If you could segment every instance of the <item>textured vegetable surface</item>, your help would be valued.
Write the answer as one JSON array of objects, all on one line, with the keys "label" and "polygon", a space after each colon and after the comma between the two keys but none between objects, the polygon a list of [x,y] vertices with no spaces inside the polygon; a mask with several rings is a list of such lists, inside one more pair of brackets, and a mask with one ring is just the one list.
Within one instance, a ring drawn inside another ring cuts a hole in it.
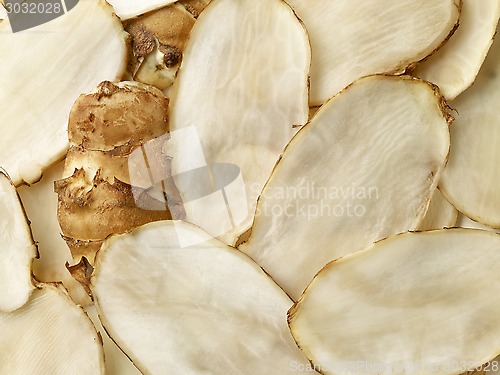
[{"label": "textured vegetable surface", "polygon": [[[304,125],[308,116],[308,75],[310,60],[310,50],[306,32],[288,5],[280,0],[218,0],[211,3],[200,15],[191,33],[171,99],[170,118],[172,137],[176,142],[169,145],[167,151],[172,157],[172,171],[186,210],[186,218],[232,246],[240,235],[250,227],[257,198],[281,152],[296,131],[295,126]],[[220,180],[233,182],[239,175],[244,184],[237,181],[224,191],[218,186]],[[214,169],[213,164],[230,164],[238,169],[233,178],[231,167]],[[200,187],[207,185],[210,192],[202,199],[198,199]],[[207,174],[192,172],[208,165]]]},{"label": "textured vegetable surface", "polygon": [[293,299],[298,298],[311,279],[327,262],[344,255],[361,250],[374,242],[390,235],[418,228],[424,216],[444,166],[449,149],[448,119],[437,90],[425,82],[406,77],[371,76],[358,81],[323,106],[311,121],[294,138],[289,144],[260,197],[250,239],[240,248],[262,266]]},{"label": "textured vegetable surface", "polygon": [[[286,313],[292,303],[289,298],[260,267],[245,255],[215,239],[199,228],[184,222],[163,221],[146,225],[128,234],[113,237],[106,242],[98,255],[92,286],[101,320],[106,329],[117,343],[142,371],[149,374],[162,374],[167,367],[172,374],[246,374],[251,375],[268,373],[279,374],[294,374],[291,363],[305,365],[309,362],[295,345],[286,324]],[[188,241],[191,245],[182,247]]]},{"label": "textured vegetable surface", "polygon": [[[298,344],[313,362],[321,366],[323,374],[342,374],[341,369],[354,364],[348,374],[431,374],[458,374],[482,365],[500,353],[500,295],[496,289],[499,285],[498,265],[500,261],[500,235],[485,231],[457,229],[403,234],[389,238],[362,252],[330,263],[317,275],[301,298],[289,313],[289,321],[292,332]],[[355,365],[361,359],[367,366]]]}]

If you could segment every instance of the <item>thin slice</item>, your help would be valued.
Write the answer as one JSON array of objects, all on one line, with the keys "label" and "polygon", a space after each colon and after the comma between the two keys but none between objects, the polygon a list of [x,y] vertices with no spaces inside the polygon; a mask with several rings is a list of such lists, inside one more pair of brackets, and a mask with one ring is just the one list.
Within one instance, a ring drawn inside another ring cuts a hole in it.
[{"label": "thin slice", "polygon": [[106,242],[98,255],[92,283],[100,318],[109,335],[145,374],[163,374],[166,368],[172,374],[294,374],[292,363],[306,367],[308,360],[294,344],[286,323],[286,313],[292,304],[289,298],[260,267],[243,254],[215,239],[199,228],[184,222],[165,221],[148,224],[128,234],[113,237]]},{"label": "thin slice", "polygon": [[83,310],[72,302],[61,288],[47,284],[39,286],[32,294],[30,299],[26,305],[12,313],[0,313],[0,374],[54,374],[93,375],[104,374],[104,360],[100,338]]},{"label": "thin slice", "polygon": [[238,236],[250,227],[257,198],[281,152],[296,131],[295,126],[303,125],[308,120],[308,75],[310,60],[310,48],[306,32],[290,7],[281,0],[214,0],[198,18],[185,49],[184,58],[172,93],[170,122],[173,142],[166,151],[173,157],[172,171],[183,200],[187,219],[231,245],[235,243]]},{"label": "thin slice", "polygon": [[449,203],[440,191],[436,188],[427,212],[423,220],[418,229],[421,230],[427,230],[440,229],[452,227],[456,225],[458,214],[457,209]]},{"label": "thin slice", "polygon": [[400,1],[388,0],[369,1],[361,0],[338,1],[320,0],[312,2],[304,0],[287,0],[304,23],[310,36],[312,49],[311,84],[311,104],[315,106],[320,105],[356,79],[370,74],[402,72],[410,65],[433,53],[451,34],[457,24],[459,16],[459,0],[404,0]]},{"label": "thin slice", "polygon": [[2,169],[0,169],[0,291],[0,312],[10,312],[20,307],[26,303],[34,288],[31,278],[32,263],[37,254],[36,247],[32,238],[31,230],[27,222],[25,213],[14,186],[12,182]]},{"label": "thin slice", "polygon": [[418,228],[426,212],[445,163],[449,148],[448,116],[444,111],[442,100],[436,88],[422,81],[408,77],[370,76],[356,82],[322,107],[308,125],[303,128],[289,144],[260,197],[250,239],[239,248],[262,266],[292,298],[297,299],[315,274],[329,261],[364,248],[376,241],[393,234]]},{"label": "thin slice", "polygon": [[500,2],[496,0],[463,0],[463,5],[460,17],[460,26],[451,38],[444,46],[425,61],[419,64],[413,74],[418,77],[434,83],[438,85],[444,97],[448,100],[454,99],[472,84],[478,73],[492,43],[500,15]]},{"label": "thin slice", "polygon": [[500,148],[497,143],[500,138],[500,115],[497,108],[500,101],[500,40],[495,40],[473,86],[466,91],[450,104],[457,112],[455,122],[450,130],[451,136],[451,146],[450,159],[446,167],[440,182],[440,188],[447,199],[460,211],[470,218],[493,228],[500,228],[500,170],[497,165],[500,158]]},{"label": "thin slice", "polygon": [[108,2],[113,6],[115,13],[119,16],[122,21],[139,16],[143,14],[165,6],[175,2],[176,0],[109,0]]},{"label": "thin slice", "polygon": [[118,80],[124,72],[127,58],[126,35],[118,18],[113,15],[111,7],[103,0],[80,0],[77,6],[66,15],[35,28],[15,33],[10,32],[9,20],[0,22],[0,84],[2,88],[0,95],[0,163],[8,172],[17,186],[22,182],[33,183],[41,177],[42,170],[62,158],[68,147],[67,130],[68,115],[73,104],[80,93],[88,91],[104,80]]},{"label": "thin slice", "polygon": [[[446,229],[437,231],[403,234],[389,238],[364,251],[331,263],[317,275],[301,298],[289,312],[289,324],[296,341],[312,361],[320,367],[323,374],[340,374],[339,368],[353,364],[348,374],[400,374],[427,375],[432,373],[444,375],[459,374],[480,366],[500,354],[500,275],[497,270],[500,259],[500,236],[487,231],[459,229]],[[356,366],[356,362],[366,366]]]}]

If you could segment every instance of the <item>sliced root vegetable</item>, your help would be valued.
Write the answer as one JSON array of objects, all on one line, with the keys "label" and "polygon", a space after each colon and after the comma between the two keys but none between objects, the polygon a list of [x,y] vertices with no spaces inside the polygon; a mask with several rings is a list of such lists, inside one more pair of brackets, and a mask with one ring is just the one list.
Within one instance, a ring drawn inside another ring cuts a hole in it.
[{"label": "sliced root vegetable", "polygon": [[363,0],[341,1],[320,0],[313,3],[303,0],[287,0],[307,28],[311,40],[312,52],[311,79],[311,104],[315,106],[320,105],[355,80],[367,75],[379,73],[396,73],[404,71],[407,67],[433,53],[451,34],[458,22],[460,0],[430,0],[420,1],[410,0],[398,1],[388,0],[367,2]]},{"label": "sliced root vegetable", "polygon": [[92,287],[101,320],[109,335],[145,374],[161,374],[167,369],[173,374],[183,373],[196,374],[293,374],[293,363],[305,367],[309,362],[296,346],[286,324],[286,312],[292,303],[289,298],[260,267],[245,255],[215,239],[202,230],[188,223],[166,221],[148,224],[128,234],[115,236],[107,240],[97,257],[95,272],[92,279]]},{"label": "sliced root vegetable", "polygon": [[451,38],[444,46],[425,61],[417,65],[414,75],[438,85],[444,97],[449,100],[454,99],[472,84],[477,75],[491,45],[500,16],[500,2],[496,0],[485,0],[481,1],[471,0],[463,0],[463,5],[460,17],[460,26]]},{"label": "sliced root vegetable", "polygon": [[259,199],[251,237],[240,248],[262,266],[292,298],[297,299],[315,274],[329,261],[364,248],[376,241],[393,234],[418,228],[426,212],[445,163],[449,149],[448,116],[436,88],[422,81],[408,77],[372,76],[357,81],[322,107],[308,125],[302,128],[287,147]]},{"label": "sliced root vegetable", "polygon": [[330,263],[314,279],[289,314],[289,324],[297,343],[313,362],[321,368],[323,374],[340,374],[342,369],[349,368],[349,374],[404,374],[427,375],[433,373],[445,375],[462,373],[488,362],[500,353],[500,298],[498,265],[500,261],[500,236],[486,231],[458,229],[446,229],[437,231],[401,234],[382,241],[367,250]]},{"label": "sliced root vegetable", "polygon": [[458,213],[457,209],[447,201],[440,191],[436,189],[430,203],[429,208],[422,222],[417,229],[422,230],[429,230],[447,228],[455,226],[457,221]]},{"label": "sliced root vegetable", "polygon": [[[83,255],[92,265],[96,252],[108,236],[117,233],[123,233],[133,228],[149,222],[171,218],[169,203],[161,189],[158,199],[148,193],[153,184],[148,167],[161,167],[158,183],[168,179],[169,167],[167,159],[153,147],[144,147],[147,142],[158,140],[163,145],[163,138],[168,131],[168,99],[156,88],[133,82],[123,82],[119,84],[103,81],[94,92],[80,96],[71,111],[68,131],[71,147],[67,155],[63,178],[55,182],[55,189],[58,195],[58,217],[64,238],[71,250],[74,259],[69,264],[79,263]],[[139,155],[140,162],[134,164],[130,159],[132,155]],[[136,175],[142,176],[138,185]],[[170,191],[174,191],[173,183],[170,183]],[[150,159],[145,160],[146,154]]]},{"label": "sliced root vegetable", "polygon": [[133,0],[109,0],[108,2],[113,6],[115,13],[119,16],[121,20],[125,20],[137,17],[143,14],[163,7],[173,3],[177,0],[139,0],[141,1]]},{"label": "sliced root vegetable", "polygon": [[73,259],[66,243],[62,237],[57,215],[58,197],[54,190],[54,181],[61,179],[64,163],[61,162],[45,171],[41,180],[30,186],[19,186],[18,191],[31,224],[31,228],[38,247],[39,257],[33,261],[33,274],[38,281],[45,282],[62,282],[72,299],[78,304],[85,306],[92,302],[82,287],[71,275],[65,267],[66,262],[73,263]]},{"label": "sliced root vegetable", "polygon": [[192,31],[172,94],[171,119],[172,140],[166,152],[173,156],[172,167],[174,178],[184,203],[187,220],[196,224],[229,244],[234,244],[238,236],[250,227],[258,195],[284,147],[296,131],[295,126],[303,125],[308,120],[308,75],[310,60],[310,50],[307,34],[289,6],[281,0],[214,0],[201,14]]},{"label": "sliced root vegetable", "polygon": [[118,18],[113,15],[111,7],[103,0],[80,0],[77,6],[65,16],[31,29],[15,33],[11,32],[8,20],[0,22],[0,67],[0,85],[2,89],[0,93],[0,163],[8,172],[17,186],[22,182],[32,183],[40,178],[42,170],[62,158],[68,147],[67,130],[68,115],[73,103],[80,93],[88,91],[99,82],[106,79],[115,80],[120,78],[124,72],[127,58],[126,35]]},{"label": "sliced root vegetable", "polygon": [[17,309],[27,302],[34,288],[31,277],[32,263],[37,254],[37,250],[32,237],[31,230],[27,222],[25,213],[14,186],[9,177],[0,168],[0,291],[0,312],[9,312]]},{"label": "sliced root vegetable", "polygon": [[50,285],[40,285],[32,294],[29,301],[21,308],[12,313],[0,313],[0,374],[54,374],[91,375],[104,374],[104,362],[101,339],[82,309],[74,304],[61,288]]},{"label": "sliced root vegetable", "polygon": [[462,213],[474,220],[494,228],[500,228],[500,170],[497,163],[500,158],[500,149],[497,144],[500,137],[500,115],[497,109],[500,98],[500,40],[496,40],[489,53],[474,84],[465,92],[449,105],[457,110],[456,120],[450,130],[451,136],[451,146],[450,157],[440,182],[440,189],[448,200]]}]

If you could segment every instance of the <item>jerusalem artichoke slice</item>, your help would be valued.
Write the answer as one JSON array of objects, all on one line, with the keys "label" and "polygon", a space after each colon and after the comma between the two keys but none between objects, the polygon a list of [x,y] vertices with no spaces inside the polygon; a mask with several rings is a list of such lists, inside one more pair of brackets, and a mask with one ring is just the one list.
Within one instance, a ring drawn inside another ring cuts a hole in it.
[{"label": "jerusalem artichoke slice", "polygon": [[478,368],[500,354],[500,298],[498,265],[500,261],[500,235],[491,232],[467,229],[445,229],[436,231],[400,234],[389,238],[359,253],[334,261],[321,270],[289,313],[289,323],[296,342],[325,375],[341,373],[395,375],[403,374],[426,375],[433,373],[444,375],[460,374]]},{"label": "jerusalem artichoke slice", "polygon": [[14,186],[12,182],[2,169],[0,169],[0,292],[0,312],[9,312],[17,309],[27,302],[34,288],[31,277],[32,263],[37,254],[36,247],[32,237],[31,230],[27,222],[25,213]]},{"label": "jerusalem artichoke slice", "polygon": [[118,18],[113,15],[111,7],[103,0],[80,0],[77,6],[65,15],[52,21],[28,30],[12,33],[8,19],[0,22],[0,87],[0,130],[2,134],[0,138],[0,164],[9,174],[16,185],[36,182],[41,176],[42,171],[63,157],[68,148],[67,129],[68,114],[75,100],[81,92],[86,92],[103,80],[119,80],[125,71],[127,54],[126,35]]},{"label": "jerusalem artichoke slice", "polygon": [[[286,313],[292,303],[290,299],[261,268],[245,255],[215,239],[199,228],[184,222],[163,221],[145,225],[127,234],[114,236],[106,241],[97,257],[92,283],[92,288],[100,318],[107,332],[144,374],[163,374],[167,368],[170,374],[295,374],[294,365],[307,366],[308,360],[294,343],[286,322]],[[180,243],[192,243],[183,248]]]},{"label": "jerusalem artichoke slice", "polygon": [[357,81],[327,103],[319,110],[310,123],[301,129],[287,147],[259,198],[256,215],[249,240],[238,247],[262,266],[293,299],[297,299],[315,274],[329,261],[362,249],[385,237],[404,231],[417,229],[424,217],[444,166],[449,150],[448,114],[437,89],[425,82],[408,77],[372,76]]},{"label": "jerusalem artichoke slice", "polygon": [[[239,235],[250,228],[257,198],[281,152],[296,131],[296,127],[302,126],[308,120],[308,76],[310,61],[310,48],[306,32],[290,7],[281,0],[214,0],[201,14],[193,27],[171,97],[171,126],[172,140],[165,151],[172,156],[172,173],[186,209],[186,220],[192,222],[231,245],[235,243]],[[199,195],[200,186],[207,187],[207,194]]]},{"label": "jerusalem artichoke slice", "polygon": [[431,54],[449,37],[458,23],[461,0],[427,0],[423,1],[407,0],[398,1],[390,0],[367,1],[363,0],[336,1],[322,0],[312,2],[305,0],[287,0],[305,25],[310,37],[312,49],[311,82],[311,106],[320,105],[355,80],[367,75],[385,73],[401,73],[409,66]]}]

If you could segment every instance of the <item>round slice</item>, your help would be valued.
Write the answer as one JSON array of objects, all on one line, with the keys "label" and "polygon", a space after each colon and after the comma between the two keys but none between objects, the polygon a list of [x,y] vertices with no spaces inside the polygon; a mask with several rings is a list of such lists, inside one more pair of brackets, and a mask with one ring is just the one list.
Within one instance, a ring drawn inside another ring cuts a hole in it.
[{"label": "round slice", "polygon": [[489,53],[473,86],[449,104],[457,110],[456,120],[450,129],[451,137],[451,146],[450,157],[440,182],[440,188],[447,199],[460,211],[470,218],[493,228],[500,228],[500,170],[497,165],[500,158],[500,148],[498,144],[500,137],[500,115],[497,108],[500,101],[500,40],[496,40]]},{"label": "round slice", "polygon": [[422,81],[407,77],[373,76],[359,80],[323,106],[307,126],[302,128],[287,147],[260,197],[251,236],[240,248],[262,266],[291,297],[296,299],[319,270],[331,260],[362,249],[383,238],[401,232],[418,228],[426,212],[445,163],[449,149],[448,115],[444,112],[442,100],[436,88]]},{"label": "round slice", "polygon": [[172,173],[184,204],[186,219],[232,246],[239,236],[251,226],[257,198],[284,148],[296,131],[295,127],[305,124],[308,118],[308,76],[310,61],[310,49],[306,31],[288,5],[281,0],[214,0],[201,14],[191,32],[171,98],[170,124],[172,140],[165,151],[172,156]]},{"label": "round slice", "polygon": [[460,17],[460,26],[447,43],[438,51],[418,65],[413,75],[434,83],[438,85],[444,97],[449,100],[454,99],[473,83],[492,43],[500,15],[500,2],[496,0],[464,0]]},{"label": "round slice", "polygon": [[0,292],[0,312],[10,312],[20,307],[26,303],[34,288],[31,277],[32,263],[37,254],[37,250],[32,237],[31,230],[27,222],[25,213],[14,186],[12,182],[2,169],[0,169]]},{"label": "round slice", "polygon": [[427,375],[433,373],[443,375],[460,374],[476,368],[491,360],[500,353],[500,275],[497,270],[500,259],[500,236],[491,232],[467,229],[446,229],[437,231],[403,234],[389,238],[360,253],[332,262],[317,275],[301,298],[289,312],[289,324],[297,343],[324,374],[399,374]]},{"label": "round slice", "polygon": [[80,0],[77,6],[65,15],[52,21],[28,30],[12,33],[8,19],[0,22],[0,84],[2,88],[0,95],[0,165],[5,168],[17,186],[22,182],[33,183],[41,177],[42,170],[62,158],[68,147],[67,128],[68,117],[71,108],[80,93],[88,91],[104,80],[119,80],[125,69],[127,54],[126,35],[118,18],[113,15],[111,7],[103,0]]},{"label": "round slice", "polygon": [[92,287],[101,321],[111,337],[144,374],[163,374],[167,368],[170,374],[294,374],[294,365],[307,366],[308,360],[294,343],[286,322],[286,313],[293,303],[289,298],[260,267],[245,255],[215,239],[199,228],[184,222],[163,221],[145,225],[128,234],[115,236],[109,239],[98,254],[92,283]]},{"label": "round slice", "polygon": [[458,22],[460,0],[380,0],[374,1],[356,0],[342,1],[320,0],[313,1],[299,0],[287,0],[305,25],[310,37],[312,49],[311,82],[311,106],[319,106],[352,82],[366,75],[389,72],[393,73],[402,72],[410,65],[428,56],[435,50],[450,36]]},{"label": "round slice", "polygon": [[26,305],[12,313],[0,313],[0,373],[17,375],[26,374],[52,374],[95,375],[104,374],[104,362],[101,340],[90,321],[81,308],[74,304],[60,287],[46,284],[39,286],[32,294],[30,299]]}]

